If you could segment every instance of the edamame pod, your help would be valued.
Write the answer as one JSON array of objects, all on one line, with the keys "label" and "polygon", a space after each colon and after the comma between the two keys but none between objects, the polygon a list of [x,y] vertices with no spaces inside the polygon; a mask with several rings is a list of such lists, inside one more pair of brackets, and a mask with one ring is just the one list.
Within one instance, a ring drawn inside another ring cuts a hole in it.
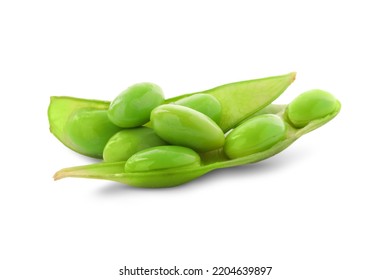
[{"label": "edamame pod", "polygon": [[[244,120],[269,104],[281,94],[295,79],[295,72],[284,75],[244,81],[227,84],[210,89],[178,96],[165,100],[164,103],[173,103],[179,100],[200,94],[207,94],[213,96],[220,102],[222,110],[221,117],[218,124],[225,133],[235,127]],[[85,109],[108,110],[111,102],[105,101],[79,98],[67,96],[51,96],[48,111],[48,116],[51,133],[61,142],[66,146],[76,152],[87,155],[80,150],[70,141],[66,131],[65,126],[70,116],[80,109]]]},{"label": "edamame pod", "polygon": [[125,161],[129,159],[135,153],[140,151],[151,147],[164,145],[168,144],[155,134],[154,130],[150,128],[146,127],[140,127],[138,128],[125,129],[118,132],[110,138],[105,147],[103,153],[103,158],[105,162],[112,162]]},{"label": "edamame pod", "polygon": [[[322,116],[315,115],[310,117],[308,123],[302,127],[297,127],[288,116],[287,109],[291,105],[280,105],[274,104],[267,107],[295,78],[295,72],[286,75],[229,84],[218,87],[202,92],[216,97],[222,106],[222,114],[219,126],[226,132],[239,126],[260,115],[267,114],[273,114],[284,119],[286,130],[283,138],[267,148],[262,147],[260,152],[256,152],[243,156],[239,154],[237,158],[228,158],[221,148],[200,154],[202,160],[202,164],[176,165],[170,164],[156,168],[150,168],[145,166],[144,171],[129,170],[125,171],[126,161],[116,162],[106,162],[65,168],[57,172],[54,176],[56,180],[67,177],[90,178],[109,180],[119,182],[133,186],[149,188],[170,187],[188,182],[216,169],[233,167],[258,162],[281,152],[302,136],[320,127],[328,122],[338,114],[341,105],[337,100],[334,110]],[[107,109],[110,102],[80,99],[68,97],[52,97],[48,112],[51,132],[63,143],[71,149],[80,152],[78,148],[69,141],[64,126],[69,117],[74,111],[84,107],[99,109]],[[169,128],[186,128],[180,122],[181,118],[172,114],[168,114],[172,120],[179,121],[179,125],[168,124]],[[177,101],[200,93],[192,93],[183,95],[166,100],[166,103]],[[186,135],[181,130],[180,135]],[[289,117],[294,120],[294,115]],[[187,138],[192,138],[190,134]],[[162,163],[167,162],[162,159]]]},{"label": "edamame pod", "polygon": [[212,119],[212,120],[218,124],[220,121],[222,112],[222,108],[220,102],[213,96],[209,94],[204,94],[200,93],[195,95],[193,95],[179,100],[174,104],[180,105],[191,108],[206,115]]},{"label": "edamame pod", "polygon": [[157,135],[170,144],[188,147],[200,152],[207,152],[222,147],[224,143],[224,134],[217,124],[207,116],[190,108],[178,105],[168,104],[166,105],[162,105],[153,110],[151,114],[151,124]]},{"label": "edamame pod", "polygon": [[292,101],[288,106],[286,111],[288,120],[296,127],[299,128],[306,126],[310,122],[317,119],[322,118],[330,114],[339,109],[339,103],[335,97],[331,94],[322,90],[316,89],[305,92],[301,94]]},{"label": "edamame pod", "polygon": [[239,158],[264,151],[268,149],[285,138],[286,128],[284,121],[276,115],[266,114],[251,118],[236,128],[230,133],[228,135],[225,142],[224,149],[225,154],[231,159]]},{"label": "edamame pod", "polygon": [[156,107],[160,105],[164,102],[164,98],[163,93],[160,87],[152,83],[139,83],[130,87],[117,96],[111,103],[108,110],[108,117],[113,123],[120,127],[129,128],[141,126],[149,121],[151,111]]},{"label": "edamame pod", "polygon": [[[228,159],[224,154],[220,152],[221,149],[202,155],[202,163],[199,167],[175,168],[138,172],[124,172],[124,167],[126,162],[102,163],[65,168],[57,172],[54,176],[56,180],[67,177],[92,178],[115,181],[133,186],[148,188],[171,187],[185,183],[195,179],[213,170],[243,165],[258,162],[279,153],[288,147],[300,137],[324,125],[336,116],[339,113],[340,105],[338,101],[339,105],[333,113],[315,121],[311,122],[306,126],[302,128],[297,128],[286,124],[287,131],[286,138],[277,143],[271,147],[263,151],[234,159]],[[286,104],[279,106],[271,106],[270,110],[263,111],[270,111],[276,115],[281,116],[285,114]]]},{"label": "edamame pod", "polygon": [[161,170],[174,168],[191,167],[195,167],[200,166],[200,158],[198,154],[194,151],[188,148],[179,146],[160,146],[146,149],[135,154],[129,158],[125,165],[125,172],[139,172]]},{"label": "edamame pod", "polygon": [[81,109],[72,114],[69,118],[65,126],[66,133],[69,140],[72,144],[79,152],[89,156],[100,158],[102,157],[104,147],[110,138],[121,129],[110,122],[107,115],[107,110]]}]

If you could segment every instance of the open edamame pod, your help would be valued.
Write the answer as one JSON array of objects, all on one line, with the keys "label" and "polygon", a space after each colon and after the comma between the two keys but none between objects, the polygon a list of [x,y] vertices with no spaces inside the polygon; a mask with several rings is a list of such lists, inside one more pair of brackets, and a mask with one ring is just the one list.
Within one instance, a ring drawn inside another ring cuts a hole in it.
[{"label": "open edamame pod", "polygon": [[[278,142],[272,144],[272,146],[264,150],[233,159],[227,158],[222,149],[220,149],[207,153],[201,154],[202,165],[198,166],[193,166],[178,168],[168,168],[161,170],[149,170],[142,172],[125,172],[125,166],[126,162],[108,163],[102,163],[66,168],[59,171],[54,175],[55,180],[68,177],[89,178],[109,180],[126,184],[137,187],[151,188],[168,187],[176,186],[185,183],[203,175],[215,169],[231,167],[248,164],[260,161],[270,157],[284,150],[300,137],[309,132],[320,127],[328,122],[338,114],[341,107],[340,102],[334,98],[335,102],[329,104],[333,109],[324,116],[318,116],[314,114],[312,119],[304,119],[308,123],[302,127],[298,127],[291,125],[286,113],[286,109],[289,105],[271,105],[248,117],[248,120],[264,113],[268,114],[272,114],[282,118],[286,126],[285,136]],[[296,107],[305,108],[306,98],[298,99],[298,101],[303,103]],[[244,120],[241,125],[246,125]],[[312,95],[310,100],[315,99]]]},{"label": "open edamame pod", "polygon": [[[295,79],[296,72],[293,72],[288,74],[227,84],[211,89],[205,91],[186,94],[165,100],[164,104],[176,102],[184,98],[198,94],[210,94],[218,100],[221,106],[221,112],[220,119],[218,124],[224,132],[228,131],[239,123],[259,110],[265,107],[275,100]],[[70,116],[76,111],[83,108],[101,110],[109,110],[110,102],[106,101],[92,100],[62,96],[52,96],[48,110],[48,117],[50,126],[50,130],[54,135],[58,139],[66,146],[78,153],[89,156],[96,157],[102,157],[99,155],[90,155],[81,150],[70,141],[65,128]]]}]

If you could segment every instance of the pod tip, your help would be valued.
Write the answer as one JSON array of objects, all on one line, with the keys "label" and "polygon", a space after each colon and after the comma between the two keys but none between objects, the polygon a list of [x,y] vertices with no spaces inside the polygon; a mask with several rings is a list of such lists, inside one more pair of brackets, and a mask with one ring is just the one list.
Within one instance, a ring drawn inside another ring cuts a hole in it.
[{"label": "pod tip", "polygon": [[57,172],[53,175],[54,182],[55,181],[56,181],[63,178],[63,176],[62,176],[60,171],[59,171]]},{"label": "pod tip", "polygon": [[294,71],[295,72],[291,72],[291,75],[292,81],[295,81],[296,78],[296,74],[298,74]]}]

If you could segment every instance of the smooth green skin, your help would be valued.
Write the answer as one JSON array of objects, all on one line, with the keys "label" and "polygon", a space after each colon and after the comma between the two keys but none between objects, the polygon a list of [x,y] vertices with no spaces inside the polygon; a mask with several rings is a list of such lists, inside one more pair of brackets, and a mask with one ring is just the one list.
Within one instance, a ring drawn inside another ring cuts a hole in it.
[{"label": "smooth green skin", "polygon": [[174,168],[191,167],[199,167],[201,162],[200,157],[196,152],[191,149],[185,147],[177,146],[160,146],[146,149],[135,154],[128,159],[125,165],[125,172],[144,172],[161,170]]},{"label": "smooth green skin", "polygon": [[[171,103],[176,102],[184,98],[201,94],[207,94],[213,96],[220,102],[222,109],[221,119],[219,125],[225,133],[236,126],[244,120],[268,105],[280,95],[295,79],[296,73],[293,72],[288,74],[284,75],[244,81],[227,84],[199,92],[185,94],[168,99],[163,103]],[[102,110],[107,110],[110,105],[110,101],[104,101],[78,98],[66,96],[51,96],[48,111],[48,116],[51,133],[61,142],[67,147],[78,153],[90,156],[82,152],[70,141],[64,128],[69,117],[76,111],[83,108]],[[95,157],[94,155],[89,155]]]},{"label": "smooth green skin", "polygon": [[222,108],[220,102],[213,96],[209,94],[204,94],[201,93],[194,95],[178,100],[175,104],[191,108],[206,115],[218,124],[220,121],[222,112]]},{"label": "smooth green skin", "polygon": [[70,116],[65,126],[66,135],[76,148],[84,154],[94,157],[101,158],[103,153],[103,149],[110,138],[121,129],[110,122],[108,118],[106,110],[81,109]]},{"label": "smooth green skin", "polygon": [[108,116],[111,121],[119,127],[130,128],[141,126],[149,121],[151,111],[158,106],[164,103],[164,96],[160,87],[152,83],[138,83],[126,89],[112,101],[108,110]]},{"label": "smooth green skin", "polygon": [[105,162],[112,162],[125,161],[129,159],[132,155],[142,150],[152,147],[166,145],[167,143],[157,136],[153,129],[146,127],[140,127],[138,128],[125,129],[118,132],[110,138],[105,147],[103,153],[103,158]]},{"label": "smooth green skin", "polygon": [[200,152],[207,152],[222,147],[225,140],[224,133],[216,123],[207,116],[197,111],[187,107],[171,104],[162,105],[153,110],[151,114],[151,124],[157,135],[170,144],[188,147]]},{"label": "smooth green skin", "polygon": [[312,121],[323,117],[334,112],[338,105],[337,99],[331,94],[325,91],[317,89],[314,89],[301,94],[292,101],[289,105],[287,109],[287,116],[289,120],[294,126],[299,128],[305,126]]},{"label": "smooth green skin", "polygon": [[239,158],[264,151],[268,149],[285,138],[286,128],[284,121],[279,116],[270,114],[267,114],[255,117],[248,120],[233,130],[226,138],[224,149],[225,154],[231,159]]}]

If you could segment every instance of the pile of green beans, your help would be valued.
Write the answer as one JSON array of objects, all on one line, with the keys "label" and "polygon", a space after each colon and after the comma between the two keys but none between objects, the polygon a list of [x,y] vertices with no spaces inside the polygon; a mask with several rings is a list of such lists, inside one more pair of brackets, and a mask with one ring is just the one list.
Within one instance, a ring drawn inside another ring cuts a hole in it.
[{"label": "pile of green beans", "polygon": [[60,96],[51,97],[48,113],[51,132],[65,145],[76,152],[87,156],[104,159],[101,163],[66,168],[59,171],[54,175],[55,180],[68,177],[93,178],[116,181],[137,187],[146,187],[151,188],[176,186],[188,182],[213,170],[258,162],[281,152],[301,136],[325,124],[337,115],[341,107],[340,102],[328,92],[316,89],[302,93],[287,105],[271,104],[295,79],[295,72],[284,75],[227,84],[205,91],[182,95],[165,100],[162,88],[152,83],[138,83],[126,89],[111,102]]}]

